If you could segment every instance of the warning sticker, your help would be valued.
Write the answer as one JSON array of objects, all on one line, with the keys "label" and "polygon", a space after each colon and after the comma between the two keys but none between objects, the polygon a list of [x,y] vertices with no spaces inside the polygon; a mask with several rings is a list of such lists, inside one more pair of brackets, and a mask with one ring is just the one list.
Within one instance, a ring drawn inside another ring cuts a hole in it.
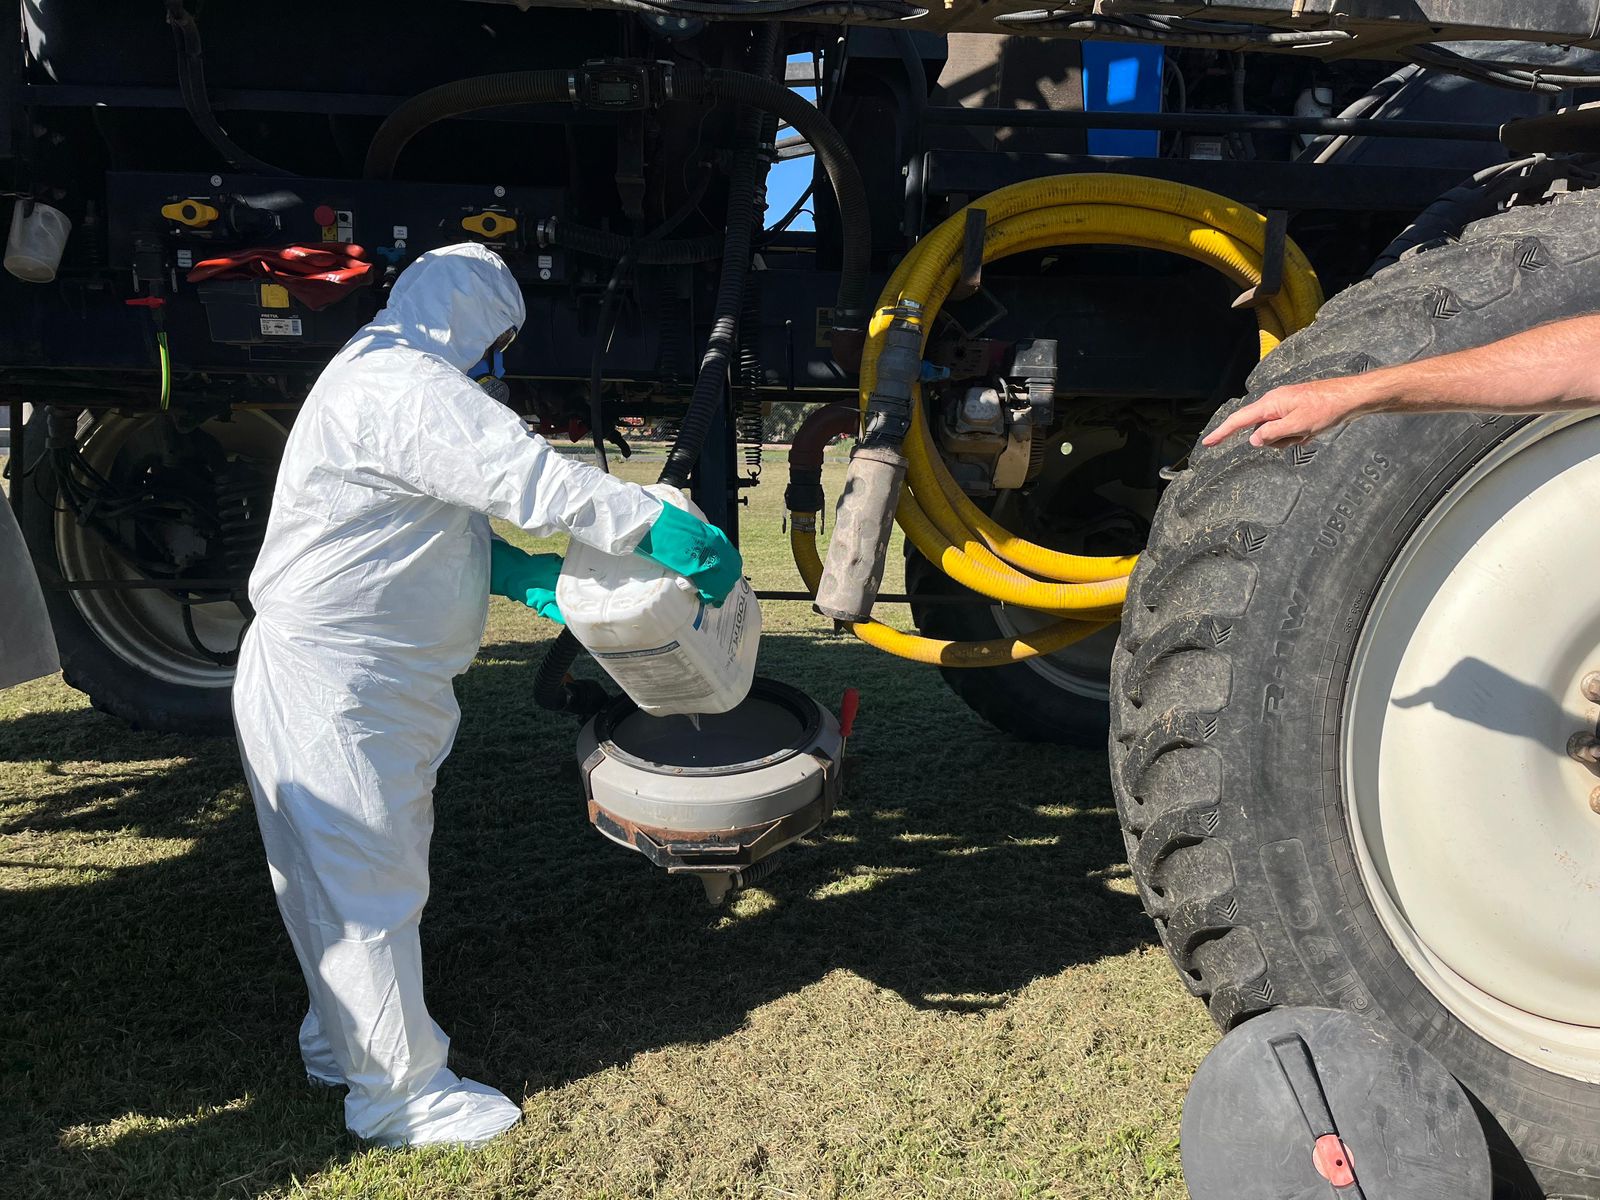
[{"label": "warning sticker", "polygon": [[321,238],[324,243],[349,243],[353,241],[353,210],[335,210],[335,223],[322,226],[321,233]]},{"label": "warning sticker", "polygon": [[260,331],[263,336],[280,337],[302,337],[302,320],[297,317],[292,318],[270,317],[263,314],[260,318]]},{"label": "warning sticker", "polygon": [[816,309],[815,340],[815,346],[819,349],[826,349],[831,347],[833,328],[833,311],[831,307]]}]

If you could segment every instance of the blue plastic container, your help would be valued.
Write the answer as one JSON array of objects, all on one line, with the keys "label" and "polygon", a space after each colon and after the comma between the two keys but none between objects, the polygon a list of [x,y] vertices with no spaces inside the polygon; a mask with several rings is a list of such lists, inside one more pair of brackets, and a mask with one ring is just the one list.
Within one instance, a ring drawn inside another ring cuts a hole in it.
[{"label": "blue plastic container", "polygon": [[[1085,110],[1100,112],[1157,112],[1161,110],[1164,49],[1158,45],[1087,41],[1082,48]],[[1155,157],[1159,154],[1159,132],[1152,130],[1089,130],[1087,141],[1088,153],[1102,156]]]}]

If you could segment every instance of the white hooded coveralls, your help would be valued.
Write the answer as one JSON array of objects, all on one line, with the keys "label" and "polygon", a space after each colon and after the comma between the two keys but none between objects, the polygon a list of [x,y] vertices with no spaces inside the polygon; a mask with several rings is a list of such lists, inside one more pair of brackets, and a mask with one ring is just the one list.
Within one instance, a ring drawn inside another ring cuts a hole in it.
[{"label": "white hooded coveralls", "polygon": [[660,513],[661,503],[642,489],[560,456],[464,374],[506,330],[524,321],[522,295],[505,263],[485,248],[461,244],[425,254],[399,276],[384,310],[340,351],[319,378],[295,421],[277,477],[268,528],[248,592],[257,614],[243,641],[234,692],[235,721],[277,900],[312,998],[299,1040],[309,1073],[322,1081],[349,1085],[344,1114],[352,1133],[386,1144],[481,1141],[516,1122],[521,1110],[495,1090],[455,1075],[446,1065],[448,1041],[424,1006],[418,925],[427,894],[434,777],[452,744],[460,715],[451,680],[467,668],[481,641],[487,611],[491,514],[542,535],[562,531],[609,553],[629,553]]}]

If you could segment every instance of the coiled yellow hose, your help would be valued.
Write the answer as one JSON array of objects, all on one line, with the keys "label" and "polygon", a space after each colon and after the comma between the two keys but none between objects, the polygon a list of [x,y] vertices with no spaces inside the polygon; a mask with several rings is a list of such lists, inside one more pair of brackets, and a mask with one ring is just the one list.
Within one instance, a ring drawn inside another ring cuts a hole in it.
[{"label": "coiled yellow hose", "polygon": [[[1135,558],[1077,556],[1042,547],[1005,530],[966,496],[945,465],[921,412],[920,390],[914,393],[912,428],[904,446],[909,471],[895,517],[914,547],[958,583],[992,600],[1066,618],[1036,633],[982,642],[947,642],[900,633],[873,621],[850,626],[863,641],[900,656],[950,667],[992,666],[1056,652],[1115,621]],[[1122,175],[1076,174],[1034,180],[999,190],[970,205],[987,213],[983,261],[1041,249],[1084,244],[1136,246],[1180,254],[1213,267],[1246,289],[1261,283],[1266,221],[1261,214],[1213,193],[1170,182]],[[876,384],[877,363],[890,322],[914,312],[925,345],[933,320],[960,276],[967,210],[960,211],[936,227],[902,261],[880,295],[859,372],[863,414]],[[1323,300],[1319,282],[1305,255],[1291,240],[1286,247],[1283,288],[1257,308],[1263,357],[1286,336],[1310,323]],[[795,513],[791,545],[802,576],[814,592],[821,575],[813,520]]]}]

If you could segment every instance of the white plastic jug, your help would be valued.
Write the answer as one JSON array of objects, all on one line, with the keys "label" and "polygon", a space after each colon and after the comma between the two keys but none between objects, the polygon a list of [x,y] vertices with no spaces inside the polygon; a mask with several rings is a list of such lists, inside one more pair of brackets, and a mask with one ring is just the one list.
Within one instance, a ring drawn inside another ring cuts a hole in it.
[{"label": "white plastic jug", "polygon": [[[573,540],[556,588],[557,601],[568,628],[643,712],[657,716],[726,713],[747,696],[754,676],[761,626],[760,607],[748,582],[742,579],[719,608],[704,604],[692,582],[640,555],[611,556]],[[648,489],[664,501],[704,516],[677,488],[658,484]]]}]

